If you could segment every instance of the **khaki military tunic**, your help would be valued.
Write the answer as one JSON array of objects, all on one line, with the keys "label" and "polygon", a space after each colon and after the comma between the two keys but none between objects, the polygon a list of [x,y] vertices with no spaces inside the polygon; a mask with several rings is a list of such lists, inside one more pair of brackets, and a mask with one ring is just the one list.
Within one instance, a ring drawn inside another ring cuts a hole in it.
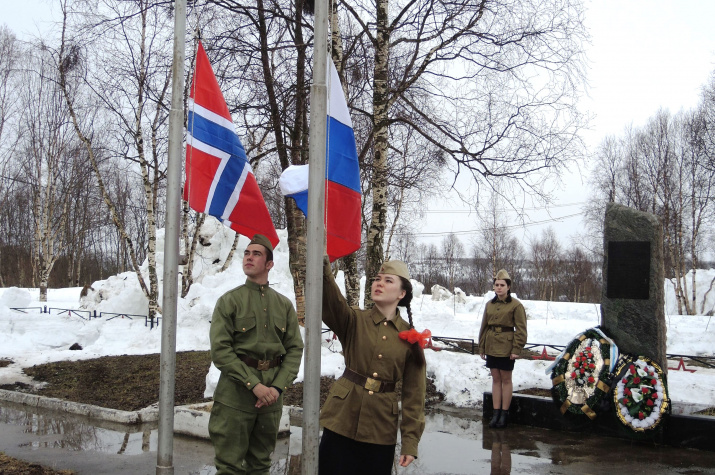
[{"label": "khaki military tunic", "polygon": [[[258,409],[254,408],[257,399],[251,390],[259,383],[280,388],[282,392],[290,386],[297,375],[301,361],[303,345],[295,310],[289,299],[270,288],[268,284],[260,285],[247,280],[245,284],[229,291],[218,299],[212,318],[210,330],[211,354],[214,363],[221,373],[212,399],[234,408],[251,412],[264,412],[281,411],[282,399],[277,403]],[[272,360],[283,355],[283,361],[279,366],[263,371],[250,367],[238,358],[241,354],[257,360]]]},{"label": "khaki military tunic", "polygon": [[[479,336],[479,353],[497,357],[506,357],[512,354],[519,355],[525,346],[527,339],[527,329],[525,309],[519,300],[512,297],[510,302],[502,301],[495,297],[487,303],[483,316]],[[503,331],[502,327],[510,327],[516,330],[512,332]]]},{"label": "khaki military tunic", "polygon": [[[402,393],[401,454],[417,456],[418,444],[425,426],[424,411],[426,388],[426,367],[414,359],[411,345],[398,337],[398,333],[409,329],[409,324],[397,314],[394,320],[387,320],[377,309],[363,310],[349,307],[333,278],[329,263],[324,264],[323,295],[323,320],[339,339],[342,345],[346,366],[361,375],[384,381],[403,381]],[[342,377],[333,384],[321,412],[320,421],[322,426],[336,433],[360,442],[387,445],[396,445],[398,426],[398,401],[396,392],[373,392]]]}]

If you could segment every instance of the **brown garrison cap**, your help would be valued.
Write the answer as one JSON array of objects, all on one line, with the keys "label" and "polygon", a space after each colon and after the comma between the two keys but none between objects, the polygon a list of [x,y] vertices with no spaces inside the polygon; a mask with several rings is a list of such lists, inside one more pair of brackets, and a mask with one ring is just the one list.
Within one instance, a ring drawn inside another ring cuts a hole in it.
[{"label": "brown garrison cap", "polygon": [[410,275],[407,266],[404,262],[397,260],[390,261],[385,261],[378,272],[380,274],[390,274],[399,276],[404,278],[410,281]]},{"label": "brown garrison cap", "polygon": [[255,234],[253,238],[250,242],[249,245],[254,244],[259,244],[263,246],[270,251],[273,252],[273,247],[269,239],[265,236],[261,234]]},{"label": "brown garrison cap", "polygon": [[510,276],[509,275],[506,270],[502,269],[498,271],[494,280],[504,280],[510,282],[511,282]]}]

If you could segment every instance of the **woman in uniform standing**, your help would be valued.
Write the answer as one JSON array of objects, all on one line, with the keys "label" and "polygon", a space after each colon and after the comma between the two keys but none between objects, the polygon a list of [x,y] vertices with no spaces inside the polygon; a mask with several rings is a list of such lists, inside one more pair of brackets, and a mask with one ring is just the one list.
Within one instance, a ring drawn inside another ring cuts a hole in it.
[{"label": "woman in uniform standing", "polygon": [[486,365],[490,370],[492,378],[492,393],[494,413],[488,427],[503,428],[507,426],[509,408],[511,403],[513,390],[512,375],[514,364],[526,344],[527,334],[526,314],[523,305],[515,298],[511,297],[511,280],[506,270],[502,269],[497,274],[493,281],[493,288],[496,295],[486,305],[482,321],[479,337],[479,352],[482,359],[486,359]]},{"label": "woman in uniform standing", "polygon": [[[320,475],[378,474],[390,475],[393,465],[398,428],[401,434],[401,453],[398,464],[405,468],[418,456],[417,447],[425,426],[424,407],[426,388],[426,371],[423,349],[418,343],[410,344],[399,337],[398,333],[413,328],[411,310],[412,288],[407,267],[402,261],[386,261],[372,282],[371,294],[374,305],[369,311],[349,306],[334,280],[327,257],[324,264],[323,291],[323,320],[341,341],[346,367],[344,373],[332,386],[321,412],[321,425],[324,429],[319,450],[319,471]],[[394,386],[401,380],[402,421],[398,427],[398,401]],[[406,306],[409,323],[400,316],[398,306]]]}]

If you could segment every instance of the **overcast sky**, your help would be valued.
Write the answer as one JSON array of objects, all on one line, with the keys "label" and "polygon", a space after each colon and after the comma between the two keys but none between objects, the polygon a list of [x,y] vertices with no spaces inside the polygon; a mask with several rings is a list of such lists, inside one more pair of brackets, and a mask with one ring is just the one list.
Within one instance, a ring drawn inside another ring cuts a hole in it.
[{"label": "overcast sky", "polygon": [[[588,93],[580,105],[582,111],[593,115],[590,129],[582,136],[591,151],[608,135],[621,136],[627,125],[642,126],[662,107],[672,113],[693,108],[698,104],[701,90],[715,70],[715,30],[712,25],[715,14],[715,0],[586,0],[586,25],[593,39],[587,47],[589,66],[587,74],[589,84]],[[589,197],[588,167],[568,173],[562,187],[554,193],[556,205],[547,212],[533,209],[527,210],[532,222],[521,228],[514,228],[514,235],[526,241],[540,235],[546,227],[552,226],[563,245],[567,245],[575,234],[584,231],[581,208]],[[455,202],[450,205],[432,204],[421,233],[461,232],[480,228],[475,215],[451,211],[462,206]],[[474,234],[465,232],[458,235],[468,248]],[[421,241],[440,242],[443,237],[424,234]],[[507,221],[517,225],[516,214],[509,211]]]},{"label": "overcast sky", "polygon": [[[594,115],[590,130],[584,134],[585,141],[592,149],[607,135],[620,136],[627,125],[641,126],[662,107],[673,113],[692,108],[698,103],[700,91],[715,69],[715,30],[712,25],[715,14],[715,0],[586,0],[586,23],[592,37],[591,45],[587,45],[589,94],[582,102],[581,109]],[[579,209],[588,198],[588,169],[573,170],[562,189],[555,192],[557,205],[548,212],[530,211],[532,223],[514,234],[527,240],[538,235],[550,224],[564,244],[568,243],[569,237],[583,228]],[[2,15],[0,20],[21,36],[40,32],[51,17],[51,2],[44,0],[0,0]],[[443,233],[473,230],[479,227],[475,216],[444,211],[461,207],[456,202],[449,205],[433,203],[427,207],[435,212],[428,214],[420,231],[424,233]],[[425,235],[419,241],[439,242],[442,237]],[[460,236],[466,246],[469,242],[469,235]]]}]

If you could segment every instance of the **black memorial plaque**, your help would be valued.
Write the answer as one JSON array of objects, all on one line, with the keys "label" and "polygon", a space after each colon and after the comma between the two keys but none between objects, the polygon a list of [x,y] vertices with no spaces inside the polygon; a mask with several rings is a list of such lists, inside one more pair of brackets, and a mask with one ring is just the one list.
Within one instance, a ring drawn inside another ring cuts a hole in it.
[{"label": "black memorial plaque", "polygon": [[610,299],[649,299],[650,257],[650,242],[644,241],[612,241],[608,243],[607,283],[606,295]]}]

